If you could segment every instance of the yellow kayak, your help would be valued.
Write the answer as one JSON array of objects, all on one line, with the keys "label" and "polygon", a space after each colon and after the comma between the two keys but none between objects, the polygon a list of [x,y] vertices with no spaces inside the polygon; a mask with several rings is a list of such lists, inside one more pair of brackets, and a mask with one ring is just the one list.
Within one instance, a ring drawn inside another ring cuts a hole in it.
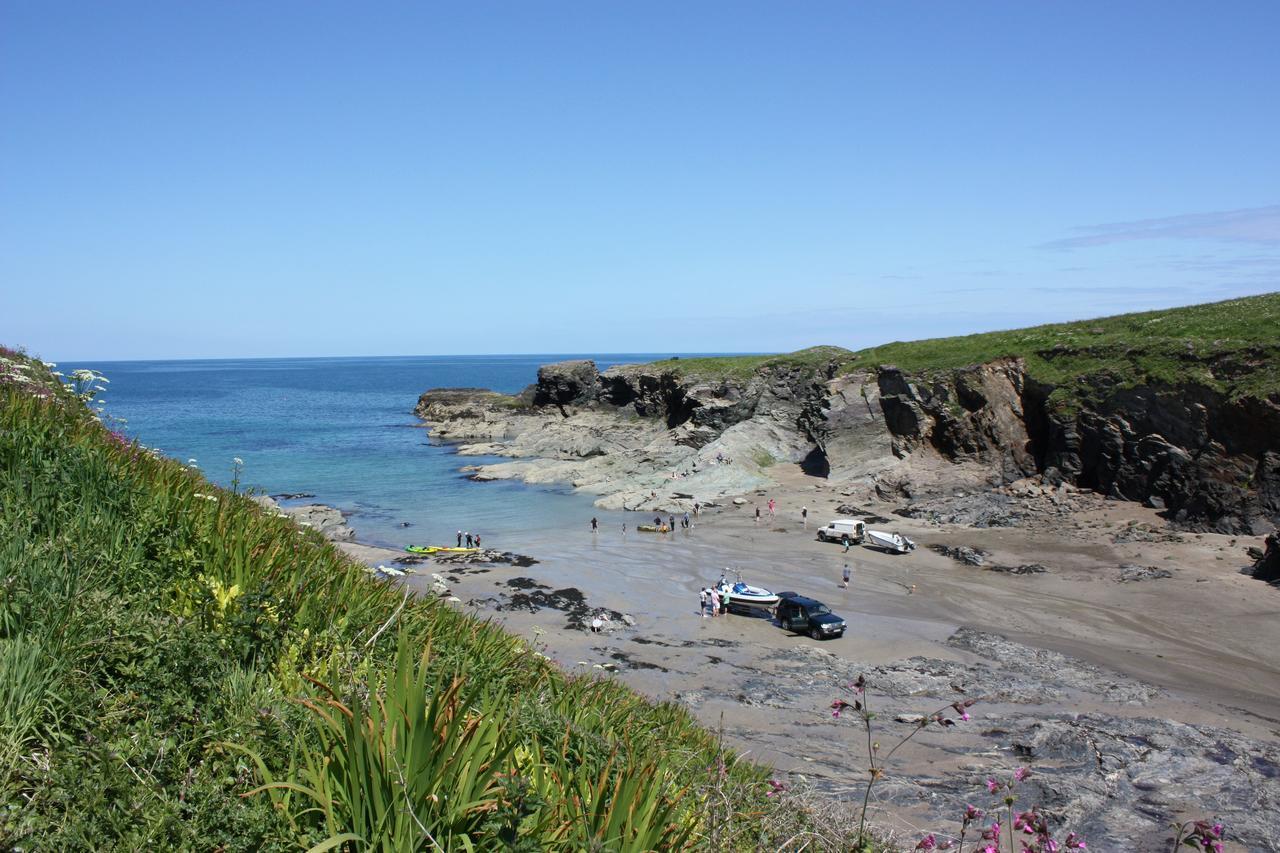
[{"label": "yellow kayak", "polygon": [[404,548],[408,552],[422,554],[445,553],[458,553],[471,552],[480,550],[479,548],[471,547],[435,546],[427,546],[411,545]]}]

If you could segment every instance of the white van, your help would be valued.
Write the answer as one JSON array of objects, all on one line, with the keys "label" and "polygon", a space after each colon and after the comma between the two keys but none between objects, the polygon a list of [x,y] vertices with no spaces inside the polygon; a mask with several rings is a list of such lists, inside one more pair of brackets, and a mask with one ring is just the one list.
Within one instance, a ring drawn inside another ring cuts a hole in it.
[{"label": "white van", "polygon": [[859,520],[849,519],[838,519],[830,522],[824,527],[818,529],[817,538],[821,541],[837,541],[843,544],[858,544],[863,541],[865,534],[865,523]]}]

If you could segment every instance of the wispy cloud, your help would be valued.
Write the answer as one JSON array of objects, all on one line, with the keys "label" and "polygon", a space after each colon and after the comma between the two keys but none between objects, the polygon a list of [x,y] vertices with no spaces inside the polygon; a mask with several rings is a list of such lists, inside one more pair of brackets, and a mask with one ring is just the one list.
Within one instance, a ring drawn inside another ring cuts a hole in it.
[{"label": "wispy cloud", "polygon": [[1074,249],[1130,241],[1156,239],[1198,239],[1273,245],[1280,244],[1280,205],[1236,210],[1201,213],[1154,219],[1076,227],[1080,235],[1052,241],[1041,245],[1045,249]]}]

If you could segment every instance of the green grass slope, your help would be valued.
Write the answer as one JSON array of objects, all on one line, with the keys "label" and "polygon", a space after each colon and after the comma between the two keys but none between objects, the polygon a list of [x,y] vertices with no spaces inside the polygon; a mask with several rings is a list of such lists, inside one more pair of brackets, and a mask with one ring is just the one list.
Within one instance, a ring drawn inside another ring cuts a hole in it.
[{"label": "green grass slope", "polygon": [[571,677],[519,639],[437,601],[409,597],[337,552],[326,541],[240,495],[213,487],[195,471],[151,454],[103,427],[80,398],[39,363],[0,349],[0,847],[31,850],[126,849],[368,849],[645,850],[708,846],[712,831],[744,848],[770,844],[763,820],[769,809],[763,771],[722,753],[715,738],[675,705],[652,703],[609,678]]},{"label": "green grass slope", "polygon": [[1233,396],[1268,396],[1280,392],[1280,292],[1207,304],[1011,330],[907,342],[894,342],[853,352],[832,346],[819,346],[789,354],[675,359],[654,362],[651,367],[694,379],[746,379],[761,371],[778,368],[823,368],[834,363],[837,371],[893,365],[913,373],[956,369],[1008,357],[1022,358],[1032,379],[1060,388],[1059,397],[1087,396],[1094,387],[1094,378],[1105,375],[1110,387],[1154,383],[1176,384],[1194,381]]},{"label": "green grass slope", "polygon": [[744,381],[762,370],[779,369],[810,369],[823,368],[832,363],[839,365],[852,364],[856,357],[851,351],[835,346],[816,346],[786,354],[710,357],[674,358],[653,362],[649,367],[679,376],[707,380],[735,379]]},{"label": "green grass slope", "polygon": [[1022,357],[1032,378],[1069,390],[1090,376],[1105,373],[1121,384],[1197,382],[1235,396],[1263,396],[1280,391],[1280,292],[1207,304],[1011,330],[909,342],[895,342],[857,352],[857,362],[869,365],[892,364],[911,372],[958,368],[1004,357]]}]

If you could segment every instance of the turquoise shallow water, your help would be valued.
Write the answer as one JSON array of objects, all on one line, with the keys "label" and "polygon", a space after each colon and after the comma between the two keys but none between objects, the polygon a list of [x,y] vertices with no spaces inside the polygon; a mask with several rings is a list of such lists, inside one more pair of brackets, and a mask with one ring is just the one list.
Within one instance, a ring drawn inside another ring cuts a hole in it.
[{"label": "turquoise shallow water", "polygon": [[592,498],[563,488],[537,487],[508,482],[473,483],[457,470],[462,465],[493,461],[482,457],[458,458],[449,446],[432,442],[411,411],[422,391],[433,387],[475,386],[513,393],[536,379],[538,365],[571,357],[594,357],[601,370],[614,364],[663,358],[665,354],[585,356],[539,355],[152,361],[61,364],[65,373],[82,366],[98,369],[111,380],[104,398],[108,416],[125,419],[124,432],[182,462],[194,457],[207,478],[229,486],[233,457],[245,461],[241,483],[268,493],[314,493],[309,501],[330,504],[351,513],[350,521],[362,540],[394,546],[452,539],[456,529],[482,532],[495,547],[531,531],[587,522],[593,515],[620,525],[622,515],[602,513],[591,506]]}]

